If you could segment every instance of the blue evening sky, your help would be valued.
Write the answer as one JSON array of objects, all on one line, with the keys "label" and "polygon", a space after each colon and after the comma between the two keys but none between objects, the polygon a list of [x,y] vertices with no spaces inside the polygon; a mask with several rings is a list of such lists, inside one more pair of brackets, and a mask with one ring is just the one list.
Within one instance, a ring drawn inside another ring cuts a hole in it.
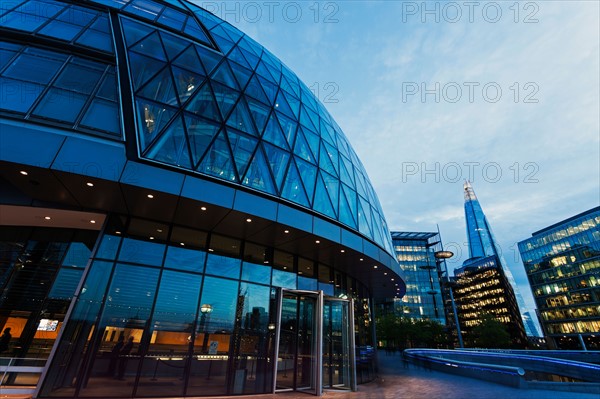
[{"label": "blue evening sky", "polygon": [[600,204],[600,128],[599,5],[598,1],[470,2],[410,2],[394,1],[195,1],[253,37],[287,64],[319,96],[348,137],[365,166],[381,202],[391,230],[410,231],[435,231],[438,224],[446,248],[458,254],[448,265],[456,268],[468,257],[463,206],[463,179],[470,179],[524,297],[531,310],[535,307],[516,243],[531,236],[533,232]]}]

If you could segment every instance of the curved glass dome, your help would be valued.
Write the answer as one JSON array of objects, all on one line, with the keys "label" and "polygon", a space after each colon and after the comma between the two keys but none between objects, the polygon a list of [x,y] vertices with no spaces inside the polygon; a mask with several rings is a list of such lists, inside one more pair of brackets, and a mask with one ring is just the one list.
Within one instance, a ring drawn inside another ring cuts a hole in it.
[{"label": "curved glass dome", "polygon": [[[18,20],[19,14],[35,7],[56,8],[45,25],[32,28],[15,25],[10,27],[67,41],[72,45],[94,46],[91,34],[103,35],[96,49],[112,55],[114,47],[119,58],[125,55],[129,77],[120,77],[119,84],[131,86],[120,93],[132,92],[131,100],[121,97],[124,114],[133,113],[135,117],[139,156],[148,160],[207,175],[271,195],[313,210],[358,231],[392,253],[390,237],[380,204],[364,168],[341,129],[307,86],[282,62],[244,33],[192,3],[173,0],[104,0],[86,1],[120,10],[117,19],[105,12],[92,17],[76,10],[76,6],[49,0],[25,0],[3,16],[5,21]],[[95,21],[110,22],[115,43],[107,43],[107,28],[92,30]],[[65,23],[84,32],[64,39]],[[135,112],[127,112],[127,104],[132,101]],[[55,24],[54,30],[45,26]]]}]

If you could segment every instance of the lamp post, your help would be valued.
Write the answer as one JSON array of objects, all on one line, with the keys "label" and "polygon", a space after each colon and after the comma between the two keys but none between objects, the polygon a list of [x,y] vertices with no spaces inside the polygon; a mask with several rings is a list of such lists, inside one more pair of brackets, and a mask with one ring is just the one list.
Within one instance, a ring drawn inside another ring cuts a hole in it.
[{"label": "lamp post", "polygon": [[[446,268],[445,273],[446,273],[445,280],[445,284],[448,289],[450,296],[455,325],[456,325],[458,341],[459,341],[459,346],[461,349],[464,348],[460,327],[458,319],[456,305],[454,299],[453,292],[453,288],[454,282],[451,282]],[[454,256],[454,253],[450,251],[438,251],[434,253],[437,262],[445,262],[445,260],[450,258]]]},{"label": "lamp post", "polygon": [[212,305],[208,304],[202,304],[200,308],[201,314],[200,327],[204,335],[203,340],[202,353],[206,354],[208,349],[208,339],[209,335],[206,326],[206,320],[207,318],[213,310]]}]

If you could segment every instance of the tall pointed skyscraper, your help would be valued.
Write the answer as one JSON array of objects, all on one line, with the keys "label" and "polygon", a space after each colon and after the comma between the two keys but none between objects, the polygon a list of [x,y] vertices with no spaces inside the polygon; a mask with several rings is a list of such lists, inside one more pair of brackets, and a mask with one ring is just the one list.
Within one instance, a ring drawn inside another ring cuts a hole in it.
[{"label": "tall pointed skyscraper", "polygon": [[479,202],[470,183],[466,180],[464,187],[466,225],[469,247],[469,258],[463,264],[461,268],[455,270],[455,278],[457,285],[455,289],[455,295],[459,320],[467,344],[471,346],[478,346],[477,339],[470,331],[480,323],[484,314],[491,314],[498,320],[505,324],[511,336],[511,347],[523,347],[527,346],[526,329],[523,314],[526,310],[511,272],[508,268]]}]

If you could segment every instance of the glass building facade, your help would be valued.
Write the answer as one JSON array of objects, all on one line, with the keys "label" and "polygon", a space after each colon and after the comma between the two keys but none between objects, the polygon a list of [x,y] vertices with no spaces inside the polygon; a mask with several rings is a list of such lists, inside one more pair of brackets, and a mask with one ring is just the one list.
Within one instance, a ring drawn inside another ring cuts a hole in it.
[{"label": "glass building facade", "polygon": [[518,243],[519,249],[538,309],[538,314],[547,343],[553,348],[564,349],[600,349],[600,207],[596,207],[536,232],[529,238]]},{"label": "glass building facade", "polygon": [[389,232],[378,200],[362,164],[338,125],[305,84],[270,52],[237,29],[192,3],[175,0],[113,0],[83,1],[19,0],[0,4],[0,284],[0,327],[4,333],[0,347],[3,392],[26,392],[38,397],[143,397],[253,394],[293,390],[320,394],[323,388],[352,389],[373,377],[373,299],[404,295],[404,277],[393,255]]}]

